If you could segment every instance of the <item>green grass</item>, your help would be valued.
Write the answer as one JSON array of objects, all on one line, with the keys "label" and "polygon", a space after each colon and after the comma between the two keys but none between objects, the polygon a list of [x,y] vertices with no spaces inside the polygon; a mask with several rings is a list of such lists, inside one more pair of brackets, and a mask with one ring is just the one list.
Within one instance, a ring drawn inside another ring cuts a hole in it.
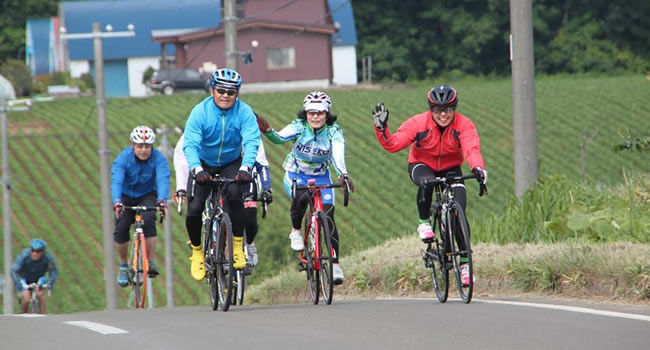
[{"label": "green grass", "polygon": [[[10,113],[10,165],[12,170],[13,248],[14,255],[34,237],[45,237],[58,260],[61,278],[51,310],[55,312],[67,312],[101,308],[104,304],[103,261],[95,100],[91,97],[35,104],[31,112]],[[596,77],[561,76],[539,78],[536,83],[538,147],[541,176],[560,175],[573,183],[586,183],[587,188],[624,182],[623,172],[648,173],[650,168],[646,153],[612,152],[612,145],[619,142],[618,129],[628,129],[650,133],[650,82],[642,76]],[[343,257],[398,236],[413,235],[416,224],[415,187],[409,182],[406,168],[407,150],[391,155],[380,147],[373,134],[371,112],[376,102],[383,101],[390,111],[389,125],[392,131],[409,117],[426,110],[425,95],[434,82],[422,82],[410,86],[396,85],[380,89],[328,90],[333,100],[333,111],[344,130],[348,168],[357,188],[351,198],[349,207],[337,206],[336,216],[340,231]],[[466,79],[446,82],[458,88],[460,100],[459,111],[474,121],[482,139],[482,151],[489,174],[489,196],[479,198],[476,183],[468,182],[468,215],[474,229],[493,216],[503,215],[513,195],[511,80]],[[106,103],[111,160],[127,145],[130,129],[141,124],[152,126],[182,126],[190,110],[204,96],[189,94],[132,99],[109,99]],[[295,266],[295,257],[290,251],[287,237],[290,229],[289,201],[281,187],[282,163],[291,145],[278,146],[267,142],[265,146],[270,163],[275,199],[265,220],[261,220],[257,242],[261,261],[253,276],[253,283],[271,275],[284,265]],[[172,214],[176,305],[208,303],[207,287],[189,277],[184,219]],[[242,94],[242,98],[278,130],[294,119],[306,91]],[[164,279],[159,279],[155,288],[156,306],[165,304]],[[158,259],[163,267],[163,229],[159,227]],[[649,235],[647,226],[629,221],[640,235]],[[512,237],[486,237],[486,241],[512,241]],[[532,240],[538,239],[539,231],[523,231]],[[124,306],[127,294],[119,292],[120,307]],[[179,135],[170,134],[170,142],[174,146]],[[525,221],[527,213],[522,211],[520,218]],[[535,200],[548,200],[540,194]]]}]

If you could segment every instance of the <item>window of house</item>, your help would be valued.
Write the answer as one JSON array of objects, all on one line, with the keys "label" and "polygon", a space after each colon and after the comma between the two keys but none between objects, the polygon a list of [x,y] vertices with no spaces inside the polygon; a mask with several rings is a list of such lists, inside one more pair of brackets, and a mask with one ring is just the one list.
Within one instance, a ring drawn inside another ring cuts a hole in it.
[{"label": "window of house", "polygon": [[275,48],[267,50],[267,69],[280,69],[295,68],[295,48],[291,47],[289,48]]}]

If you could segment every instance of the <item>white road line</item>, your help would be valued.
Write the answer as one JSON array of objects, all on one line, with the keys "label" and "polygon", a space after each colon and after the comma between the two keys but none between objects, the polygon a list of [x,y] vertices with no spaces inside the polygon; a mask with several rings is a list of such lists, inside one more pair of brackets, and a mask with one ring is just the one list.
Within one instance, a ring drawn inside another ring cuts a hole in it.
[{"label": "white road line", "polygon": [[9,316],[23,317],[26,318],[40,317],[44,317],[47,315],[41,314],[34,314],[29,313],[25,314],[14,314]]},{"label": "white road line", "polygon": [[120,334],[129,333],[128,331],[118,328],[98,323],[87,321],[68,321],[63,323],[88,329],[105,335],[110,334]]},{"label": "white road line", "polygon": [[[561,310],[573,312],[592,314],[604,316],[624,318],[650,322],[650,316],[644,315],[609,311],[579,307],[550,304],[510,301],[496,300],[476,299],[476,298],[471,301],[476,302],[496,304],[502,304],[520,306],[541,308]],[[377,300],[399,301],[400,300],[433,300],[430,298],[382,298]],[[460,301],[460,298],[449,298],[449,300]]]},{"label": "white road line", "polygon": [[506,304],[510,305],[531,307],[561,310],[575,312],[622,318],[632,319],[650,322],[650,316],[643,315],[610,311],[570,306],[537,303],[494,300],[473,299],[473,301],[496,304]]}]

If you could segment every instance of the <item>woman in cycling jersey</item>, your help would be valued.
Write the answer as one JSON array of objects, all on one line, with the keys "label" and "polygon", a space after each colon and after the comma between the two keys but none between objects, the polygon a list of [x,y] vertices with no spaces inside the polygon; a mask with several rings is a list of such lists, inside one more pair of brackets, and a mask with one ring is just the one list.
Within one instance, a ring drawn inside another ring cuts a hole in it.
[{"label": "woman in cycling jersey", "polygon": [[[296,178],[299,185],[306,185],[309,179],[315,179],[318,184],[331,184],[329,168],[333,164],[338,177],[339,182],[343,184],[347,178],[351,191],[355,189],[348,176],[348,172],[345,164],[345,142],[342,130],[339,125],[335,123],[337,116],[331,113],[331,99],[326,93],[315,91],[308,94],[303,101],[303,107],[294,120],[280,131],[273,130],[268,122],[259,116],[258,121],[260,129],[269,140],[276,144],[282,144],[289,141],[293,142],[292,150],[285,159],[283,166],[286,171],[284,179],[284,187],[287,195],[291,197],[292,179]],[[305,248],[300,230],[305,211],[309,203],[309,198],[306,190],[300,190],[292,200],[290,212],[292,227],[289,237],[291,241],[291,248],[295,251],[300,251]],[[341,284],[345,278],[339,263],[339,235],[335,223],[332,232],[332,243],[335,253],[333,260],[333,275],[335,284]],[[334,223],[334,206],[335,202],[334,191],[330,188],[322,191],[323,206],[332,223]]]},{"label": "woman in cycling jersey", "polygon": [[[411,117],[398,128],[394,134],[389,133],[387,122],[389,114],[383,103],[378,103],[373,114],[377,139],[384,149],[390,152],[397,152],[409,146],[408,170],[411,181],[418,186],[423,179],[434,176],[443,177],[449,175],[462,176],[461,168],[463,157],[477,177],[478,181],[485,185],[487,181],[487,172],[484,168],[484,162],[480,150],[480,138],[472,121],[467,117],[457,112],[458,97],[457,92],[452,86],[441,85],[431,88],[427,95],[428,111]],[[428,220],[432,201],[433,185],[426,187],[423,195],[421,186],[418,190],[416,200],[419,216],[418,231],[421,240],[429,240],[436,237]],[[466,195],[464,183],[453,184],[456,201],[460,203],[464,210],[466,207]],[[461,256],[461,266],[463,273],[463,281],[469,281],[468,271],[463,263],[465,261]],[[424,202],[418,199],[424,197]]]}]

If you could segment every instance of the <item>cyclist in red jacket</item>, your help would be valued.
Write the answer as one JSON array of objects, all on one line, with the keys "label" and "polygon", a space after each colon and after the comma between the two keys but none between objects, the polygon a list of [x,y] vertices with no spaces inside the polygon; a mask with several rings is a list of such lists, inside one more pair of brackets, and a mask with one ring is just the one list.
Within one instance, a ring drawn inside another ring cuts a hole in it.
[{"label": "cyclist in red jacket", "polygon": [[[424,178],[435,176],[462,175],[461,168],[463,157],[477,177],[478,181],[485,185],[487,181],[487,173],[480,150],[480,138],[472,121],[456,111],[458,100],[457,90],[447,85],[440,85],[432,88],[427,95],[429,111],[411,117],[399,127],[395,133],[390,134],[387,124],[389,113],[383,103],[378,103],[373,114],[376,137],[383,148],[390,152],[397,152],[409,146],[408,170],[411,181],[418,186]],[[431,226],[428,221],[434,186],[427,186],[422,197],[422,187],[418,189],[416,202],[419,214],[419,223],[417,230],[421,239],[429,240],[435,237]],[[456,201],[465,209],[466,205],[466,195],[464,183],[453,184]],[[463,281],[469,281],[469,276],[461,257],[461,266],[463,273]],[[418,198],[425,198],[422,202]]]}]

